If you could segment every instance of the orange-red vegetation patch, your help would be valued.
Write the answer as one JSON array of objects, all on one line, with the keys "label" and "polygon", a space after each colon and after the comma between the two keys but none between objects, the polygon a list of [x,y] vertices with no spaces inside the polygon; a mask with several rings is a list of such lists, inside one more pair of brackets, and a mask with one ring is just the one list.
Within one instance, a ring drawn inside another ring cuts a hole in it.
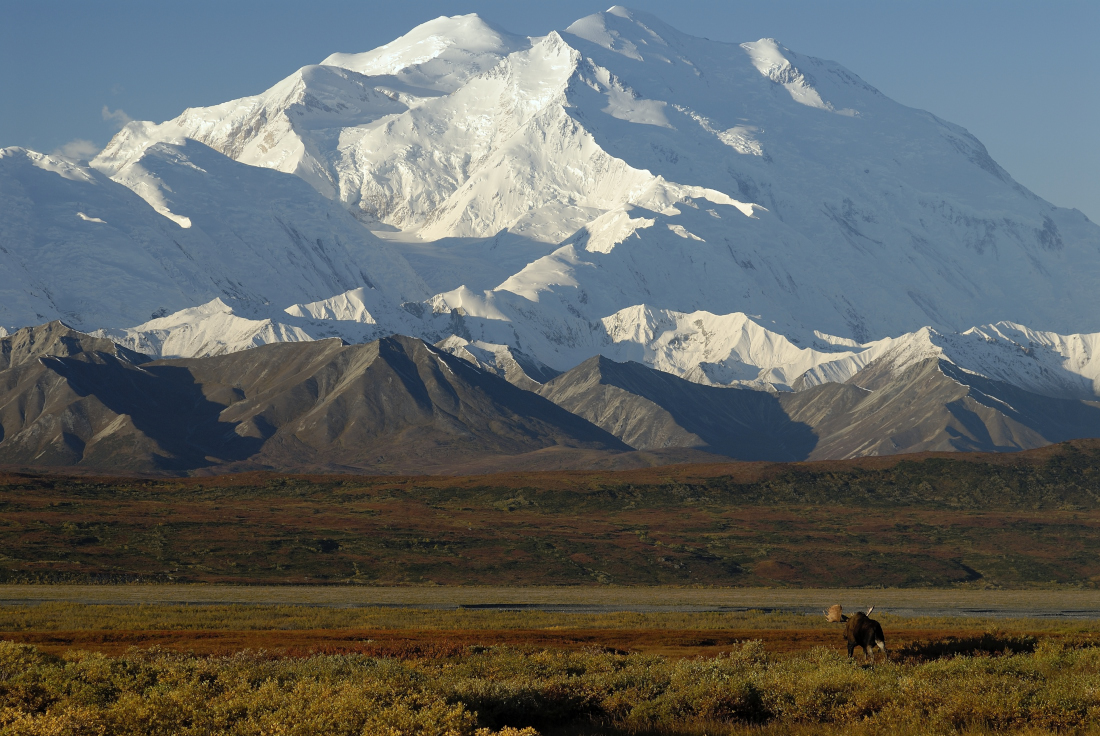
[{"label": "orange-red vegetation patch", "polygon": [[[276,656],[306,656],[318,653],[358,653],[370,656],[410,659],[462,656],[477,647],[505,646],[527,650],[559,649],[570,650],[594,649],[652,654],[674,657],[716,656],[733,650],[746,640],[762,640],[767,651],[774,653],[793,653],[821,646],[845,650],[843,630],[833,628],[809,630],[771,629],[718,630],[588,629],[432,630],[352,629],[229,631],[224,630],[184,631],[87,630],[38,632],[0,632],[0,639],[27,643],[54,653],[77,649],[117,655],[133,647],[160,648],[203,655],[224,655],[246,650],[264,650]],[[975,632],[952,629],[888,631],[888,647],[893,651],[912,648],[919,643],[972,638]],[[1040,632],[1043,638],[1062,638],[1059,634]],[[1027,639],[1027,633],[1015,632],[1016,639]]]},{"label": "orange-red vegetation patch", "polygon": [[198,478],[107,478],[0,472],[0,580],[8,582],[195,582],[288,584],[347,583],[374,585],[664,585],[760,587],[881,585],[886,587],[945,586],[966,583],[1011,586],[1055,583],[1094,587],[1100,579],[1100,561],[1093,553],[1100,541],[1100,440],[1085,440],[1013,455],[931,454],[810,463],[732,463],[668,466],[622,471],[519,472],[477,476],[417,476],[289,475],[258,472]]}]

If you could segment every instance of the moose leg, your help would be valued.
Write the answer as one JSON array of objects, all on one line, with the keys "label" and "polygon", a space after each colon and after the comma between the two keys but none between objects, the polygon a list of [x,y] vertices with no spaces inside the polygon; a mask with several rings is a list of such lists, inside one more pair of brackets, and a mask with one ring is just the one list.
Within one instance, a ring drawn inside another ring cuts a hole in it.
[{"label": "moose leg", "polygon": [[848,651],[848,656],[850,659],[854,657],[855,642],[849,642],[847,647]]},{"label": "moose leg", "polygon": [[869,645],[865,645],[863,648],[866,657],[870,664],[874,665],[874,651],[873,647]]}]

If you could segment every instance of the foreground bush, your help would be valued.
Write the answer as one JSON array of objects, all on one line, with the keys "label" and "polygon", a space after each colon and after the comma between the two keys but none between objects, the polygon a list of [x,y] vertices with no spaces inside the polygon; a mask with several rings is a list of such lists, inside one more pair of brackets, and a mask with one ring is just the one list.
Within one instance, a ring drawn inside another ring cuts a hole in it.
[{"label": "foreground bush", "polygon": [[627,733],[714,734],[760,727],[769,732],[949,733],[1018,730],[1076,732],[1100,727],[1100,648],[1067,649],[1042,643],[1033,652],[976,657],[961,656],[920,663],[884,663],[869,669],[849,661],[841,652],[819,649],[798,656],[768,657],[758,642],[747,642],[732,654],[711,659],[673,660],[655,656],[553,651],[526,653],[500,648],[473,650],[460,657],[402,662],[348,654],[276,659],[257,652],[219,658],[204,658],[161,651],[135,650],[117,659],[83,651],[56,657],[29,646],[0,641],[0,734],[150,734],[329,735],[360,734],[448,736],[531,735],[568,726],[590,734],[611,727]]}]

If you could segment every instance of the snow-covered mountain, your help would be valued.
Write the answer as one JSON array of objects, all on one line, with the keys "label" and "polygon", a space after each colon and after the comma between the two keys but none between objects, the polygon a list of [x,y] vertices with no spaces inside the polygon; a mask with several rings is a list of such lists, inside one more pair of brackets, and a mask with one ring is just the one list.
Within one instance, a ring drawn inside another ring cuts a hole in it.
[{"label": "snow-covered mountain", "polygon": [[[616,313],[598,323],[589,337],[594,352],[620,362],[637,362],[703,385],[750,388],[784,392],[798,391],[828,383],[844,383],[873,363],[888,364],[897,375],[922,361],[940,361],[966,373],[1012,385],[1038,395],[1064,399],[1093,400],[1100,396],[1100,333],[1068,334],[1041,332],[1008,322],[985,325],[954,334],[928,328],[864,343],[819,333],[806,346],[765,328],[744,313],[717,315],[703,311],[689,313],[634,307]],[[158,357],[185,357],[223,354],[273,342],[292,342],[339,337],[351,343],[366,342],[391,333],[419,334],[442,349],[525,387],[546,382],[562,371],[544,363],[531,347],[475,339],[467,328],[470,318],[459,310],[432,309],[432,304],[406,303],[401,309],[391,309],[376,292],[360,288],[319,302],[292,305],[276,317],[254,318],[240,316],[221,299],[131,328],[96,332],[130,349]]]},{"label": "snow-covered mountain", "polygon": [[273,304],[322,298],[361,285],[384,292],[395,302],[424,299],[429,290],[398,252],[362,227],[344,208],[326,199],[296,177],[235,162],[200,143],[187,141],[177,144],[155,144],[109,179],[98,171],[24,149],[11,148],[0,150],[0,323],[22,327],[58,317],[79,328],[126,327],[223,297],[245,313]]},{"label": "snow-covered mountain", "polygon": [[1047,203],[1014,181],[966,130],[891,100],[836,63],[797,54],[771,38],[733,45],[687,36],[652,16],[617,6],[542,37],[520,38],[471,15],[436,19],[371,52],[333,54],[252,97],[185,111],[172,121],[129,123],[87,167],[15,148],[0,155],[0,326],[20,327],[55,318],[159,358],[217,355],[269,343],[338,337],[355,344],[397,333],[420,337],[524,387],[537,386],[599,354],[618,362],[635,361],[700,384],[796,391],[849,380],[871,366],[901,375],[929,361],[1045,396],[1080,401],[1100,396],[1100,310],[1100,229],[1080,213]]},{"label": "snow-covered mountain", "polygon": [[[1079,213],[1051,206],[1016,183],[964,129],[891,101],[838,64],[800,55],[769,39],[734,46],[686,36],[648,15],[616,7],[541,38],[520,40],[471,16],[439,19],[372,53],[330,56],[320,67],[307,67],[257,97],[196,111],[159,125],[131,123],[94,162],[99,169],[113,175],[154,141],[190,136],[244,162],[295,173],[360,216],[403,231],[390,238],[434,242],[443,257],[461,242],[468,267],[432,271],[432,289],[445,294],[464,286],[472,293],[447,302],[485,321],[483,338],[497,342],[513,330],[527,343],[545,342],[543,360],[564,370],[592,352],[580,335],[592,324],[628,307],[756,314],[770,327],[802,340],[817,330],[863,342],[928,326],[951,332],[1000,319],[1061,332],[1100,330],[1090,297],[1100,283],[1100,230]],[[502,251],[518,251],[523,264],[501,278]],[[516,318],[515,310],[539,312],[539,324]],[[509,317],[503,327],[478,313],[495,311]]]}]

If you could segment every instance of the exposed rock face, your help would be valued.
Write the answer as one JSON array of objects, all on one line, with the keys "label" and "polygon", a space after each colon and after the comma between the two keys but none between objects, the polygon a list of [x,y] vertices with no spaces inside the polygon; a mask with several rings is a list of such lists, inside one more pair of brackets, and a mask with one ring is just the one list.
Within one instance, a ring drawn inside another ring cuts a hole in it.
[{"label": "exposed rock face", "polygon": [[[764,39],[735,45],[687,36],[652,16],[616,6],[538,38],[519,38],[471,16],[437,19],[372,52],[331,55],[251,97],[185,112],[164,123],[133,121],[87,166],[19,148],[0,149],[0,424],[0,462],[177,471],[234,467],[439,469],[539,453],[561,467],[604,462],[629,448],[659,457],[793,460],[929,450],[1011,450],[1100,433],[1100,228],[1076,211],[1055,207],[1016,183],[965,129],[888,99],[849,70]],[[77,334],[58,323],[18,330],[54,318],[94,334]]]},{"label": "exposed rock face", "polygon": [[609,453],[629,450],[614,437],[546,400],[412,338],[394,337],[352,347],[335,340],[273,345],[213,358],[149,362],[109,341],[84,335],[57,323],[21,330],[0,341],[0,432],[0,463],[75,466],[113,470],[180,472],[213,467],[330,468],[425,471],[499,455],[512,456],[553,447]]},{"label": "exposed rock face", "polygon": [[1042,396],[1008,384],[969,374],[949,362],[931,359],[898,367],[888,359],[877,360],[844,383],[821,384],[796,392],[782,393],[704,386],[633,363],[622,364],[597,356],[543,385],[538,392],[608,431],[636,449],[694,448],[743,460],[786,460],[827,459],[926,451],[1005,451],[1027,449],[1075,438],[1100,436],[1100,402]]},{"label": "exposed rock face", "polygon": [[1100,436],[1100,401],[1048,397],[964,371],[948,361],[927,359],[897,370],[888,359],[877,360],[843,384],[826,384],[780,397],[791,418],[812,425],[820,440],[809,457],[817,459],[927,451],[1009,451],[1027,449],[1076,438]]},{"label": "exposed rock face", "polygon": [[597,356],[545,384],[538,392],[610,432],[635,449],[695,448],[744,460],[771,460],[784,461],[805,459],[812,451],[817,441],[809,425],[791,420],[775,393],[704,386],[634,363],[617,363],[601,356]]},{"label": "exposed rock face", "polygon": [[[140,469],[148,465],[143,458],[162,451],[162,447],[135,426],[133,415],[120,409],[117,399],[125,397],[145,376],[138,366],[149,360],[105,340],[78,333],[57,321],[42,326],[20,330],[0,340],[0,462],[36,465],[75,465],[83,461],[121,469]],[[101,375],[110,388],[98,396],[82,377],[91,371]]]}]

